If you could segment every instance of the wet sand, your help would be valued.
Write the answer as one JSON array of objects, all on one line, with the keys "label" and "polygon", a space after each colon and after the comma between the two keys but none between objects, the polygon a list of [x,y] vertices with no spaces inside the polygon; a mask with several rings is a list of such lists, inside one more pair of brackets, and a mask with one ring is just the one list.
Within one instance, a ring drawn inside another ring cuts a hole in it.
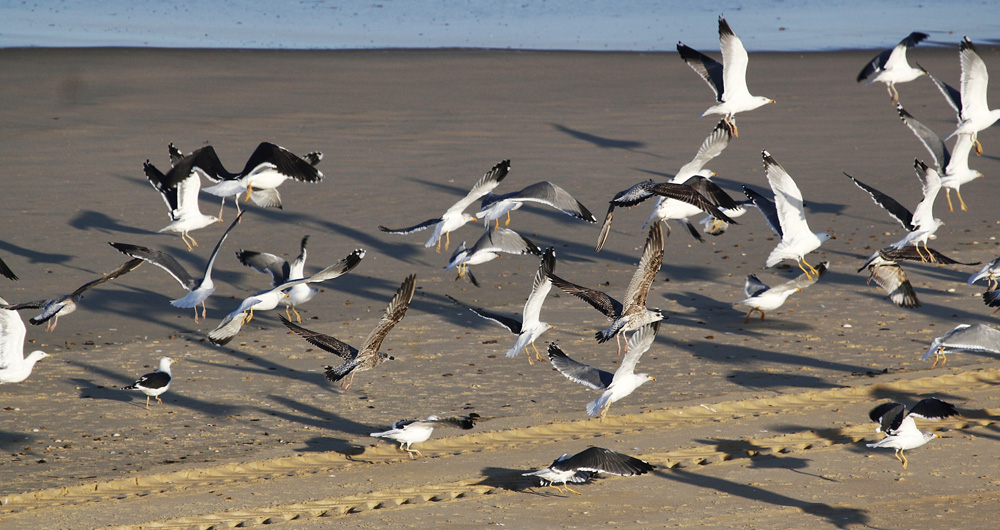
[{"label": "wet sand", "polygon": [[[192,272],[201,269],[225,224],[192,232],[201,245],[189,254],[178,236],[155,233],[169,222],[164,205],[142,174],[143,160],[165,169],[169,141],[187,151],[211,143],[229,168],[237,169],[260,141],[272,141],[299,153],[322,150],[323,183],[282,185],[283,211],[251,207],[220,253],[207,323],[167,303],[185,292],[168,275],[148,265],[87,293],[78,311],[60,320],[55,332],[29,325],[27,347],[52,353],[25,383],[0,387],[0,477],[4,528],[221,528],[264,521],[296,528],[343,527],[606,527],[975,527],[997,500],[997,355],[958,353],[937,369],[919,359],[932,339],[960,323],[993,323],[995,317],[965,280],[979,267],[904,265],[923,305],[913,310],[897,308],[856,269],[871,252],[902,237],[901,228],[842,174],[846,171],[913,208],[921,196],[912,161],[930,157],[897,116],[882,86],[859,86],[853,78],[874,52],[751,54],[749,88],[778,102],[738,117],[740,136],[710,165],[724,189],[740,199],[742,183],[767,189],[759,152],[766,148],[796,180],[804,196],[810,227],[837,234],[808,260],[831,262],[829,275],[759,322],[731,308],[751,272],[770,285],[796,276],[797,267],[760,270],[776,240],[756,211],[724,234],[700,244],[675,225],[648,302],[669,316],[639,367],[658,378],[613,407],[606,423],[588,419],[583,406],[596,395],[541,364],[503,357],[514,336],[450,302],[447,297],[519,315],[538,264],[535,258],[506,256],[473,269],[481,288],[442,270],[449,253],[423,248],[428,232],[402,236],[380,233],[377,225],[406,226],[440,214],[497,161],[510,157],[513,169],[498,192],[549,179],[563,186],[601,218],[613,193],[646,178],[665,180],[692,157],[717,120],[698,116],[712,102],[710,90],[675,54],[454,51],[289,52],[112,49],[0,50],[4,211],[0,255],[22,280],[3,283],[0,295],[11,303],[65,294],[123,262],[109,240],[169,250]],[[213,347],[204,337],[244,297],[267,286],[267,278],[241,266],[232,256],[241,247],[293,257],[303,234],[311,235],[307,272],[315,272],[360,247],[369,251],[361,265],[301,308],[305,326],[360,345],[406,274],[418,274],[412,308],[382,346],[397,359],[360,375],[344,394],[321,375],[335,359],[285,331],[275,311],[259,314],[228,347]],[[540,245],[556,247],[559,275],[620,297],[635,269],[651,204],[619,212],[605,250],[593,253],[599,228],[550,210],[528,206],[514,213],[511,226]],[[984,155],[969,162],[987,176],[962,188],[969,212],[949,212],[942,198],[934,211],[945,223],[932,247],[962,262],[988,261],[998,255],[990,181],[1000,169],[1000,135],[983,132]],[[910,452],[908,471],[887,451],[863,447],[878,438],[866,411],[885,398],[911,403],[930,394],[957,404],[963,418],[920,424],[951,436]],[[606,479],[577,487],[583,497],[535,487],[519,475],[593,444],[632,454],[659,466],[651,476]],[[605,318],[573,297],[552,291],[541,316],[555,327],[537,345],[555,341],[572,357],[613,371],[616,347],[592,339]],[[469,433],[438,429],[415,461],[368,436],[399,419],[474,412],[490,419]],[[954,127],[954,114],[928,79],[899,86],[906,110],[944,137]],[[117,390],[154,367],[163,354],[176,358],[174,386],[147,412],[143,395]],[[910,57],[957,87],[958,51],[917,48]],[[478,239],[479,229],[470,224],[451,235],[451,244]],[[1000,67],[1000,53],[981,46],[987,66]],[[216,214],[219,202],[203,197],[202,211]]]}]

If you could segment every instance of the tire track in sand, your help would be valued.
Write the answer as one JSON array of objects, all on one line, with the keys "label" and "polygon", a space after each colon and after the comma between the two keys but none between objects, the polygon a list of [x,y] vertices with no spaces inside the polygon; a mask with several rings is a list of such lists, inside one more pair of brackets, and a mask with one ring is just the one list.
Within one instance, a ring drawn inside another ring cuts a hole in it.
[{"label": "tire track in sand", "polygon": [[[920,394],[982,388],[1000,384],[1000,369],[974,371],[867,385],[697,405],[609,417],[602,423],[595,420],[583,420],[433,439],[421,445],[421,450],[440,459],[459,453],[507,450],[528,442],[583,439],[612,434],[638,433],[644,430],[776,414],[792,409],[797,410],[863,401],[878,393]],[[404,459],[394,446],[379,444],[353,456],[334,452],[291,456],[245,463],[235,463],[140,476],[25,493],[6,497],[0,515],[58,506],[168,494],[187,490],[217,487],[221,485],[321,473]],[[671,462],[713,463],[730,459],[725,451],[692,448],[654,458],[661,466],[672,467]],[[303,512],[339,510],[341,504],[350,505],[345,513],[353,508],[378,506],[383,501],[342,498],[335,508],[304,508]],[[454,487],[444,487],[451,496],[491,492],[495,487],[461,485],[457,494]],[[812,447],[846,442],[830,442],[831,438],[809,439],[813,435],[796,433],[803,436],[798,445]],[[809,432],[821,433],[838,440],[862,435],[838,434],[822,430]],[[442,491],[414,492],[414,498],[434,498]],[[780,450],[792,450],[796,445],[788,442]],[[398,493],[389,498],[400,499]]]}]

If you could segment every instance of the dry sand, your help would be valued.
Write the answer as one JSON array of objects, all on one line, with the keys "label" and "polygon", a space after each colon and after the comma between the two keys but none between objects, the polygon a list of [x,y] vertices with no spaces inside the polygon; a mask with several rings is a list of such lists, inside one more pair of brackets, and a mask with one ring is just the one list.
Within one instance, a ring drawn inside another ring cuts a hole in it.
[{"label": "dry sand", "polygon": [[[224,528],[269,522],[280,528],[574,527],[849,528],[986,528],[997,507],[1000,471],[996,355],[957,354],[935,370],[919,358],[931,339],[958,324],[995,320],[965,280],[975,267],[906,266],[923,306],[915,310],[898,309],[854,270],[870,252],[900,238],[900,228],[841,173],[848,171],[913,207],[921,196],[911,163],[928,155],[897,117],[882,86],[860,87],[853,78],[874,52],[751,54],[749,87],[779,102],[739,117],[740,136],[711,166],[722,186],[739,198],[741,182],[767,189],[759,152],[767,148],[800,184],[812,228],[837,233],[810,261],[830,260],[832,272],[760,322],[731,309],[749,272],[772,284],[795,276],[797,269],[759,270],[775,241],[757,212],[703,245],[675,228],[648,303],[670,315],[640,367],[658,378],[612,408],[607,423],[587,419],[583,406],[595,395],[542,365],[502,357],[513,336],[455,306],[445,296],[518,315],[538,260],[508,256],[475,268],[481,289],[440,270],[448,256],[423,247],[427,233],[399,236],[379,233],[376,225],[405,226],[439,214],[498,160],[513,159],[503,191],[547,179],[561,184],[600,216],[613,193],[645,178],[665,179],[690,159],[716,120],[697,116],[712,103],[709,89],[673,54],[441,51],[298,52],[293,51],[1,50],[3,226],[0,255],[22,279],[1,285],[4,299],[22,301],[67,293],[123,261],[105,242],[119,240],[173,251],[191,269],[201,268],[224,224],[192,233],[202,245],[189,254],[177,236],[155,233],[168,223],[163,204],[142,176],[143,160],[165,167],[168,141],[188,150],[211,143],[229,166],[239,167],[259,141],[274,141],[296,152],[324,151],[322,184],[284,184],[284,211],[251,209],[231,236],[216,267],[217,288],[205,323],[167,304],[184,291],[162,271],[148,265],[91,292],[52,334],[29,325],[30,346],[51,352],[26,383],[0,387],[2,528]],[[406,273],[418,274],[418,290],[409,313],[383,344],[397,360],[358,376],[350,392],[340,393],[320,375],[331,356],[286,333],[274,312],[259,315],[229,347],[213,347],[203,337],[242,298],[268,282],[231,258],[240,247],[294,256],[303,234],[310,234],[309,273],[363,246],[369,253],[361,265],[302,308],[306,326],[360,344]],[[605,251],[593,253],[599,228],[538,207],[515,212],[511,227],[557,250],[559,274],[620,296],[634,269],[650,204],[619,213]],[[932,246],[961,261],[986,261],[998,255],[994,193],[1000,135],[982,133],[986,154],[969,162],[988,177],[964,188],[969,212],[935,211],[946,223]],[[930,394],[956,403],[964,417],[926,425],[951,435],[912,452],[905,472],[889,451],[864,448],[877,438],[866,411],[882,399],[913,401]],[[519,474],[594,444],[640,456],[659,467],[651,476],[605,479],[579,487],[581,498],[533,486]],[[556,329],[542,336],[583,361],[614,369],[614,345],[597,345],[591,337],[605,319],[577,299],[553,292],[542,314]],[[399,419],[474,412],[491,419],[467,434],[439,429],[414,461],[367,436]],[[906,109],[943,136],[952,129],[955,117],[928,79],[899,86]],[[116,389],[153,368],[161,355],[177,357],[174,387],[147,412],[142,395]],[[957,51],[919,48],[910,57],[957,86]],[[453,233],[452,245],[479,237],[475,226]],[[988,66],[1000,69],[1000,53],[981,48]],[[219,203],[205,199],[202,209],[211,214]],[[996,82],[989,100],[1000,105]]]}]

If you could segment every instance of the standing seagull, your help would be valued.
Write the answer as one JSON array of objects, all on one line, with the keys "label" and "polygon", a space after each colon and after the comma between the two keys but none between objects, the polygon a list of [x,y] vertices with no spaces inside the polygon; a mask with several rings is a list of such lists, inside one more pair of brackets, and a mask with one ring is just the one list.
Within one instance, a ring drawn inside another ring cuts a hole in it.
[{"label": "standing seagull", "polygon": [[365,249],[357,249],[342,260],[308,277],[287,281],[272,288],[260,291],[244,299],[238,307],[224,318],[220,324],[207,335],[209,339],[213,344],[224,345],[231,341],[239,332],[243,325],[251,321],[254,315],[254,311],[262,311],[274,309],[282,299],[288,297],[287,290],[299,284],[320,282],[336,278],[350,272],[359,264],[366,254]]},{"label": "standing seagull", "polygon": [[436,252],[440,252],[440,237],[445,236],[445,249],[447,250],[450,244],[450,232],[454,231],[471,221],[476,221],[476,217],[464,211],[477,200],[489,193],[508,175],[510,167],[510,159],[499,162],[480,178],[467,195],[453,205],[439,218],[430,219],[414,226],[400,229],[391,229],[381,225],[377,228],[384,232],[396,234],[407,234],[434,227],[433,233],[424,246],[429,247],[437,244]]},{"label": "standing seagull", "polygon": [[961,96],[962,108],[959,115],[960,121],[956,130],[946,137],[946,140],[958,134],[971,134],[977,155],[982,154],[982,148],[977,138],[977,133],[991,126],[1000,118],[1000,109],[989,109],[987,98],[989,75],[985,64],[968,37],[964,37],[960,47],[960,55],[962,71],[961,76]]},{"label": "standing seagull", "polygon": [[1000,331],[984,324],[960,324],[950,331],[934,339],[921,360],[926,360],[933,354],[935,358],[932,368],[936,367],[940,360],[943,367],[946,362],[946,354],[962,351],[1000,353]]},{"label": "standing seagull", "polygon": [[934,398],[925,398],[913,406],[911,410],[907,413],[903,404],[892,402],[882,404],[872,409],[869,413],[870,420],[880,424],[876,431],[887,435],[881,440],[866,446],[875,448],[886,447],[895,449],[895,456],[902,464],[905,471],[908,463],[904,451],[922,446],[932,439],[941,436],[931,432],[922,432],[918,430],[913,419],[915,417],[926,419],[942,419],[959,414],[954,405]]},{"label": "standing seagull", "polygon": [[750,111],[769,103],[775,103],[774,99],[751,95],[746,85],[746,73],[748,62],[748,55],[741,41],[735,34],[724,18],[720,16],[718,21],[721,53],[723,57],[723,64],[679,42],[676,47],[682,59],[705,80],[715,93],[718,104],[707,109],[702,115],[715,114],[723,115],[726,123],[735,138],[739,136],[734,117],[736,113]]},{"label": "standing seagull", "polygon": [[645,461],[600,447],[591,447],[572,456],[564,454],[554,461],[546,468],[531,472],[522,473],[523,476],[538,476],[542,481],[543,485],[555,488],[563,493],[562,488],[577,495],[583,495],[567,486],[567,481],[575,484],[587,482],[599,473],[604,473],[622,476],[631,476],[645,474],[655,468]]},{"label": "standing seagull", "polygon": [[[506,353],[506,357],[511,358],[516,356],[530,344],[534,350],[536,358],[541,361],[540,353],[534,343],[543,333],[554,327],[540,320],[540,313],[543,302],[551,289],[552,283],[551,277],[555,267],[555,255],[553,247],[548,247],[543,256],[533,281],[532,289],[524,306],[521,320],[463,304],[452,297],[447,296],[453,301],[468,308],[482,318],[494,321],[518,336],[514,344]],[[529,352],[528,355],[529,364],[534,364]]]},{"label": "standing seagull", "polygon": [[780,236],[781,240],[768,257],[764,267],[773,267],[785,259],[796,260],[799,268],[809,276],[818,272],[805,259],[805,255],[819,248],[822,243],[830,239],[831,235],[825,232],[812,233],[808,225],[805,216],[802,194],[790,175],[783,168],[765,149],[762,154],[766,175],[775,197],[775,204],[778,222],[781,228]]},{"label": "standing seagull", "polygon": [[829,261],[824,261],[817,267],[815,277],[811,277],[808,273],[804,273],[792,280],[772,288],[763,283],[755,274],[748,275],[745,282],[744,291],[747,298],[741,301],[733,303],[734,307],[750,308],[745,317],[745,324],[749,322],[750,317],[754,311],[759,311],[761,322],[765,317],[765,312],[780,308],[789,296],[817,282],[827,272]]},{"label": "standing seagull", "polygon": [[593,416],[599,413],[602,422],[612,404],[626,397],[648,381],[656,381],[656,378],[645,373],[634,373],[635,368],[642,355],[650,348],[658,333],[659,322],[654,322],[639,328],[630,338],[628,352],[621,361],[619,367],[613,374],[576,361],[567,356],[554,342],[549,345],[548,355],[551,365],[570,380],[596,390],[605,390],[601,395],[586,406],[588,415]]},{"label": "standing seagull", "polygon": [[[290,262],[273,254],[241,249],[235,254],[240,263],[251,268],[259,273],[270,274],[273,287],[286,282],[304,277],[304,269],[307,253],[306,246],[309,236],[307,235],[300,240],[300,254]],[[298,284],[287,290],[287,297],[280,298],[279,303],[286,306],[286,316],[290,319],[289,309],[295,313],[296,319],[301,324],[301,317],[295,307],[309,301],[319,293],[319,289],[312,287],[307,284]]]},{"label": "standing seagull", "polygon": [[306,339],[306,341],[324,350],[337,355],[343,359],[344,363],[338,366],[325,366],[325,377],[332,382],[342,381],[349,373],[351,379],[341,383],[341,389],[348,390],[353,382],[355,373],[370,370],[387,360],[394,360],[394,357],[378,350],[384,339],[397,323],[403,319],[411,301],[415,290],[415,273],[406,277],[387,307],[382,317],[364,341],[360,350],[349,345],[331,336],[312,331],[292,323],[286,319],[279,317],[289,329]]},{"label": "standing seagull", "polygon": [[207,309],[204,302],[215,290],[215,285],[211,277],[214,262],[220,250],[223,243],[233,229],[240,221],[242,215],[242,211],[222,236],[215,247],[205,267],[203,277],[199,280],[195,279],[174,257],[162,251],[141,246],[122,243],[108,243],[120,252],[128,256],[146,261],[164,270],[180,283],[189,293],[183,297],[170,302],[174,307],[185,308],[195,308],[195,322],[198,323],[198,304],[202,305],[202,318],[207,318]]},{"label": "standing seagull", "polygon": [[85,291],[109,281],[113,280],[133,270],[144,262],[140,259],[130,259],[113,271],[78,288],[70,294],[58,298],[43,300],[37,300],[18,304],[4,305],[4,309],[16,310],[25,309],[42,309],[41,313],[29,319],[29,324],[38,325],[45,323],[47,332],[53,331],[57,326],[59,317],[67,315],[75,311],[79,301]]},{"label": "standing seagull", "polygon": [[168,207],[171,223],[158,232],[179,232],[189,251],[199,244],[189,235],[190,231],[206,227],[216,222],[222,222],[219,218],[203,214],[198,206],[198,197],[201,187],[200,172],[195,170],[198,161],[208,156],[207,147],[198,150],[184,158],[165,175],[147,160],[144,164],[143,168],[149,182],[161,195]]},{"label": "standing seagull", "polygon": [[898,102],[898,93],[895,87],[895,83],[902,83],[912,81],[925,74],[925,70],[914,68],[909,65],[906,57],[907,49],[915,46],[920,42],[929,37],[929,35],[921,32],[913,32],[891,49],[881,52],[868,63],[857,76],[857,82],[868,80],[867,86],[875,82],[884,82],[893,105]]},{"label": "standing seagull", "polygon": [[289,179],[301,182],[320,183],[325,175],[313,166],[322,159],[322,153],[310,153],[306,158],[300,157],[284,148],[269,142],[261,142],[248,159],[242,171],[238,173],[230,173],[225,169],[212,148],[211,157],[200,158],[198,167],[209,179],[219,183],[211,187],[205,188],[205,192],[222,198],[224,207],[225,197],[236,196],[236,203],[239,210],[239,195],[246,193],[245,201],[252,198],[259,206],[281,208],[282,204],[277,187]]},{"label": "standing seagull", "polygon": [[967,207],[960,193],[960,186],[983,176],[981,172],[969,168],[968,161],[973,145],[972,134],[959,134],[953,147],[954,153],[949,152],[943,140],[936,134],[908,113],[901,105],[897,104],[897,110],[902,121],[910,128],[932,156],[941,180],[941,187],[945,189],[949,211],[953,211],[950,195],[951,188],[955,190],[960,203],[961,211],[967,211]]},{"label": "standing seagull", "polygon": [[157,402],[163,404],[159,396],[168,390],[172,381],[171,364],[177,361],[169,357],[164,357],[160,359],[158,369],[155,371],[144,375],[130,385],[121,388],[127,390],[137,389],[146,395],[146,409],[149,409],[149,403],[150,397],[155,398]]},{"label": "standing seagull", "polygon": [[[24,342],[26,334],[26,329],[18,313],[13,310],[0,308],[0,384],[9,383],[20,383],[29,377],[36,362],[48,356],[45,352],[38,350],[29,353],[27,357],[24,356]],[[0,298],[0,304],[6,305],[6,301]]]},{"label": "standing seagull", "polygon": [[595,334],[598,342],[602,343],[615,336],[621,354],[620,333],[638,330],[642,326],[664,319],[663,315],[658,309],[650,310],[646,308],[646,300],[652,283],[659,271],[663,260],[663,235],[660,222],[650,228],[637,269],[625,291],[624,304],[601,291],[574,284],[554,275],[549,275],[553,284],[562,290],[583,300],[607,316],[613,322],[609,327]]},{"label": "standing seagull", "polygon": [[389,430],[370,434],[371,437],[391,439],[399,442],[399,449],[406,451],[412,460],[415,455],[422,456],[419,450],[411,449],[412,443],[420,443],[429,439],[435,427],[440,426],[447,426],[467,430],[472,429],[480,418],[478,414],[472,413],[464,417],[456,417],[442,418],[436,415],[432,415],[423,420],[401,420],[394,423]]}]

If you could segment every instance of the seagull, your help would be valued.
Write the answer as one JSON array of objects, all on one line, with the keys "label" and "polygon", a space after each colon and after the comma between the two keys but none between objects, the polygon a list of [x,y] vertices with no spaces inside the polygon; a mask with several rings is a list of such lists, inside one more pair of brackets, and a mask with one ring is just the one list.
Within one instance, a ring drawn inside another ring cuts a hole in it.
[{"label": "seagull", "polygon": [[591,447],[572,456],[564,454],[554,461],[546,468],[531,472],[522,473],[523,476],[536,476],[541,479],[543,485],[555,488],[562,494],[564,488],[568,491],[578,495],[583,495],[567,486],[567,482],[578,483],[586,483],[599,473],[604,473],[622,476],[631,476],[645,474],[655,468],[645,461],[600,447]]},{"label": "seagull", "polygon": [[943,367],[946,362],[946,354],[962,351],[1000,353],[1000,331],[984,324],[960,324],[950,331],[934,339],[921,359],[926,361],[933,353],[935,359],[931,368],[935,368],[940,360]]},{"label": "seagull", "polygon": [[[723,234],[730,227],[729,223],[710,215],[707,215],[700,220],[703,230],[707,233],[713,236],[718,236]],[[746,213],[747,209],[755,207],[753,201],[749,199],[735,201],[738,207],[732,209],[720,208],[723,213],[729,217],[734,219],[740,217]]]},{"label": "seagull", "polygon": [[[899,222],[908,232],[904,238],[892,244],[890,248],[900,250],[912,244],[916,250],[921,261],[928,261],[935,262],[940,253],[934,252],[927,248],[927,241],[942,223],[939,219],[934,218],[931,210],[935,199],[940,188],[940,179],[936,170],[915,159],[915,168],[919,177],[923,175],[921,181],[923,185],[923,198],[912,213],[893,198],[869,185],[862,182],[849,174],[845,173],[858,187],[867,192],[875,203],[885,209],[888,214]],[[926,255],[921,254],[918,245],[922,241]]]},{"label": "seagull", "polygon": [[794,279],[772,288],[763,283],[755,274],[751,274],[746,277],[744,292],[747,298],[741,301],[731,304],[735,307],[741,306],[749,309],[745,317],[744,324],[748,323],[750,317],[754,311],[759,311],[761,322],[765,317],[765,312],[780,308],[789,296],[817,282],[828,271],[829,261],[823,261],[816,269],[815,278],[804,272]]},{"label": "seagull", "polygon": [[211,146],[202,149],[211,149],[210,156],[200,157],[197,166],[206,177],[218,184],[204,189],[205,192],[222,198],[223,206],[226,197],[237,196],[236,203],[239,210],[238,196],[246,192],[245,201],[252,198],[259,206],[281,208],[282,204],[277,187],[289,179],[301,182],[316,183],[321,182],[325,175],[313,166],[323,158],[321,153],[311,153],[305,157],[300,157],[280,146],[267,142],[262,142],[257,147],[247,161],[242,171],[238,173],[230,173],[224,167]]},{"label": "seagull", "polygon": [[[817,249],[832,236],[825,232],[812,233],[805,218],[802,195],[796,184],[782,166],[765,150],[762,152],[763,162],[767,178],[775,197],[777,221],[781,228],[780,233],[781,240],[768,257],[764,267],[773,267],[783,260],[788,259],[796,260],[800,269],[808,275],[816,274],[817,270],[805,261],[805,255]],[[769,220],[769,225],[774,226]]]},{"label": "seagull", "polygon": [[406,451],[412,460],[415,455],[423,456],[419,450],[411,449],[411,444],[424,442],[429,439],[435,427],[440,426],[447,426],[467,430],[472,429],[481,417],[475,413],[471,413],[467,416],[442,418],[436,415],[432,415],[423,420],[401,420],[394,423],[389,430],[370,434],[371,437],[392,439],[400,443],[399,449]]},{"label": "seagull", "polygon": [[903,451],[922,446],[932,439],[942,437],[935,433],[918,431],[913,418],[917,417],[925,419],[942,419],[960,414],[954,405],[934,398],[925,398],[914,405],[907,414],[904,404],[892,402],[882,404],[872,409],[869,413],[871,420],[881,425],[875,431],[885,433],[886,437],[879,441],[866,446],[875,448],[886,447],[895,449],[895,456],[902,464],[905,471],[908,462]]},{"label": "seagull", "polygon": [[995,290],[999,286],[997,279],[1000,275],[1000,257],[997,257],[985,265],[980,271],[973,275],[968,279],[967,284],[970,285],[984,278],[988,279],[988,290]]},{"label": "seagull", "polygon": [[[545,251],[533,281],[532,289],[523,308],[522,320],[498,314],[479,308],[466,305],[447,295],[452,301],[469,309],[482,318],[496,322],[518,336],[513,346],[504,354],[509,358],[515,357],[530,344],[534,350],[537,360],[542,361],[540,353],[534,343],[543,333],[554,327],[540,320],[540,313],[543,302],[550,290],[552,285],[551,277],[555,267],[555,253],[553,248],[549,247]],[[529,365],[534,363],[529,352],[528,357]]]},{"label": "seagull", "polygon": [[242,211],[231,224],[216,245],[206,265],[203,276],[200,280],[196,279],[172,256],[162,251],[141,246],[122,243],[108,243],[120,252],[128,256],[146,261],[164,270],[180,283],[189,293],[183,297],[170,302],[174,307],[195,309],[195,323],[199,322],[198,305],[202,305],[202,318],[207,318],[207,309],[204,302],[215,290],[215,285],[211,277],[214,262],[224,242],[230,233],[240,221],[242,215]]},{"label": "seagull", "polygon": [[539,256],[543,253],[533,242],[510,229],[498,227],[494,230],[487,230],[472,247],[466,247],[464,241],[454,252],[444,270],[458,269],[457,280],[468,274],[474,285],[478,285],[468,268],[470,266],[485,263],[500,257],[502,253],[520,255],[531,254]]},{"label": "seagull", "polygon": [[962,198],[960,192],[961,185],[972,181],[983,176],[981,172],[968,168],[968,158],[973,146],[972,134],[958,134],[954,147],[954,153],[949,152],[943,140],[936,134],[908,113],[901,105],[897,103],[897,110],[902,121],[910,128],[932,156],[941,180],[941,187],[945,188],[949,211],[954,211],[950,197],[950,190],[955,189],[962,211],[967,211],[967,207]]},{"label": "seagull", "polygon": [[150,397],[155,398],[157,402],[163,404],[159,396],[168,390],[172,381],[171,366],[176,361],[170,357],[164,357],[160,359],[158,368],[155,372],[148,373],[142,376],[130,385],[121,388],[127,390],[137,389],[146,395],[146,408],[148,411]]},{"label": "seagull", "polygon": [[465,197],[455,203],[439,218],[430,219],[414,226],[400,229],[391,229],[380,225],[379,230],[389,233],[398,234],[407,234],[433,227],[433,233],[424,246],[429,247],[437,244],[436,252],[440,252],[440,237],[445,236],[445,249],[447,250],[450,244],[450,232],[454,231],[471,221],[476,221],[476,217],[465,212],[470,205],[496,188],[509,172],[511,160],[507,159],[500,162],[480,178]]},{"label": "seagull", "polygon": [[582,204],[561,187],[548,181],[542,181],[526,187],[518,191],[498,195],[490,192],[483,196],[479,213],[474,216],[478,219],[483,220],[487,228],[491,222],[495,222],[495,227],[499,228],[499,218],[506,215],[505,227],[510,224],[510,212],[518,209],[526,203],[544,204],[559,210],[568,215],[592,223],[598,222],[593,214]]},{"label": "seagull", "polygon": [[165,175],[147,160],[142,167],[149,182],[161,195],[168,207],[172,222],[158,232],[176,232],[180,234],[189,251],[199,244],[188,232],[205,227],[217,222],[222,222],[219,218],[203,214],[198,206],[198,197],[201,186],[200,174],[196,169],[196,162],[207,155],[207,147],[200,149],[180,161]]},{"label": "seagull", "polygon": [[720,16],[718,21],[721,53],[723,57],[723,64],[679,42],[676,47],[682,59],[705,80],[715,93],[718,104],[707,109],[702,115],[721,114],[734,137],[739,137],[734,117],[736,113],[753,110],[766,104],[775,103],[774,99],[751,95],[746,85],[746,73],[748,62],[748,55],[741,41],[735,34],[724,18]]},{"label": "seagull", "polygon": [[35,325],[46,324],[46,331],[50,332],[56,329],[59,317],[67,315],[75,311],[78,303],[85,291],[109,281],[113,280],[133,270],[144,262],[140,259],[133,258],[126,262],[111,272],[78,288],[70,294],[58,298],[43,300],[38,300],[16,304],[4,305],[4,309],[14,310],[27,309],[42,309],[41,313],[29,319],[29,323]]},{"label": "seagull", "polygon": [[857,82],[868,80],[867,86],[875,82],[884,82],[893,104],[898,103],[898,92],[895,87],[895,83],[902,83],[912,81],[926,73],[923,69],[910,67],[906,57],[907,49],[915,46],[920,42],[929,37],[927,33],[917,32],[912,32],[892,49],[881,52],[868,63],[857,76]]},{"label": "seagull", "polygon": [[[308,176],[312,174],[299,163],[292,160],[290,156],[285,156],[286,151],[276,145],[264,143],[257,147],[259,152],[265,146],[261,154],[255,151],[254,155],[258,155],[257,162],[264,161],[264,168],[258,163],[256,167],[259,171],[266,171],[268,157],[276,165],[285,168],[290,173],[296,173]],[[214,182],[220,182],[233,174],[225,170],[212,146],[205,146],[205,156],[195,166],[205,177]],[[269,207],[282,208],[280,196],[276,188],[261,188],[258,182],[257,189],[248,191],[248,198],[261,207]],[[184,156],[180,150],[171,142],[168,147],[170,161],[173,166],[180,161]],[[312,166],[316,166],[323,158],[323,153],[316,151],[302,156],[302,160]],[[227,196],[240,194],[242,190],[238,189],[233,193],[222,197],[219,218],[222,218],[225,200]],[[241,212],[237,197],[236,203],[237,211]]]},{"label": "seagull", "polygon": [[635,368],[642,355],[650,348],[658,333],[659,321],[641,326],[629,339],[629,347],[617,370],[613,374],[576,361],[567,356],[555,343],[549,343],[548,358],[553,367],[570,380],[596,390],[604,390],[601,396],[587,404],[586,409],[589,416],[600,414],[602,422],[612,404],[628,396],[647,381],[656,381],[655,377],[645,373],[634,373]]},{"label": "seagull", "polygon": [[[618,192],[609,202],[609,207],[595,249],[595,253],[601,251],[610,232],[615,207],[631,207],[642,202],[651,197],[655,196],[666,197],[696,206],[699,210],[710,214],[728,223],[737,224],[733,220],[720,211],[710,198],[703,194],[691,184],[669,182],[657,183],[650,179],[636,184],[625,190]],[[694,230],[693,226],[688,222],[688,230]],[[693,213],[684,212],[689,216]],[[708,189],[706,184],[702,189]],[[670,229],[667,224],[668,234]],[[694,236],[700,239],[700,235]]]},{"label": "seagull", "polygon": [[209,341],[217,345],[224,345],[231,341],[239,332],[243,325],[251,321],[254,315],[254,311],[262,311],[274,309],[282,299],[288,297],[286,290],[300,284],[320,282],[336,278],[350,272],[359,264],[366,254],[365,249],[357,249],[342,260],[308,277],[290,280],[265,290],[260,291],[244,299],[238,307],[224,318],[220,324],[208,334]]},{"label": "seagull", "polygon": [[913,288],[902,268],[894,258],[887,257],[882,251],[878,251],[869,259],[867,267],[869,271],[868,283],[874,280],[889,296],[891,301],[897,306],[907,308],[915,308],[921,305]]},{"label": "seagull", "polygon": [[987,92],[989,77],[985,63],[979,55],[970,39],[966,35],[960,45],[960,57],[962,70],[961,77],[961,99],[962,103],[959,126],[945,140],[959,134],[970,134],[975,145],[977,155],[982,154],[982,148],[977,138],[977,133],[991,126],[1000,118],[1000,109],[989,109],[987,101]]},{"label": "seagull", "polygon": [[0,261],[0,275],[1,275],[13,281],[16,281],[20,279],[16,275],[1,258]]},{"label": "seagull", "polygon": [[660,222],[650,228],[637,269],[625,291],[624,304],[601,291],[587,288],[567,281],[552,274],[548,275],[554,285],[569,294],[576,296],[607,316],[613,322],[609,327],[595,334],[600,344],[615,336],[621,355],[620,333],[638,330],[641,326],[664,319],[663,315],[658,309],[650,310],[646,308],[646,301],[650,287],[661,267],[663,258],[663,235]]},{"label": "seagull", "polygon": [[[738,204],[723,190],[709,179],[716,174],[703,166],[711,160],[719,156],[731,141],[732,135],[724,120],[720,120],[708,137],[704,140],[693,160],[684,165],[669,182],[677,184],[685,184],[692,187],[723,212],[729,211],[736,212],[739,208]],[[703,211],[698,206],[668,197],[659,197],[653,211],[643,226],[644,230],[650,223],[674,219],[685,225],[693,236],[700,241],[705,242],[688,218]]]},{"label": "seagull", "polygon": [[[0,307],[0,384],[21,382],[29,377],[36,362],[50,355],[40,350],[33,351],[24,357],[24,342],[26,334],[26,329],[19,315],[13,310]],[[6,306],[7,302],[0,297],[0,304]]]},{"label": "seagull", "polygon": [[[301,238],[299,255],[290,262],[273,254],[241,249],[235,254],[240,263],[251,268],[259,273],[270,274],[273,287],[292,280],[304,277],[304,267],[307,256],[306,246],[309,236],[307,235]],[[289,309],[295,313],[296,319],[301,324],[301,317],[295,307],[307,302],[313,298],[319,293],[319,289],[312,287],[307,284],[298,284],[287,291],[287,297],[280,298],[279,303],[286,306],[285,313],[290,320]]]},{"label": "seagull", "polygon": [[279,316],[283,323],[291,330],[302,337],[311,344],[342,358],[345,362],[338,366],[325,366],[325,377],[332,382],[341,381],[350,373],[350,379],[346,381],[346,388],[343,381],[340,386],[344,391],[349,389],[357,372],[370,370],[387,360],[394,360],[393,356],[378,350],[386,336],[405,315],[415,291],[415,273],[406,277],[387,307],[384,314],[365,340],[360,350],[349,345],[333,337],[303,328]]}]

